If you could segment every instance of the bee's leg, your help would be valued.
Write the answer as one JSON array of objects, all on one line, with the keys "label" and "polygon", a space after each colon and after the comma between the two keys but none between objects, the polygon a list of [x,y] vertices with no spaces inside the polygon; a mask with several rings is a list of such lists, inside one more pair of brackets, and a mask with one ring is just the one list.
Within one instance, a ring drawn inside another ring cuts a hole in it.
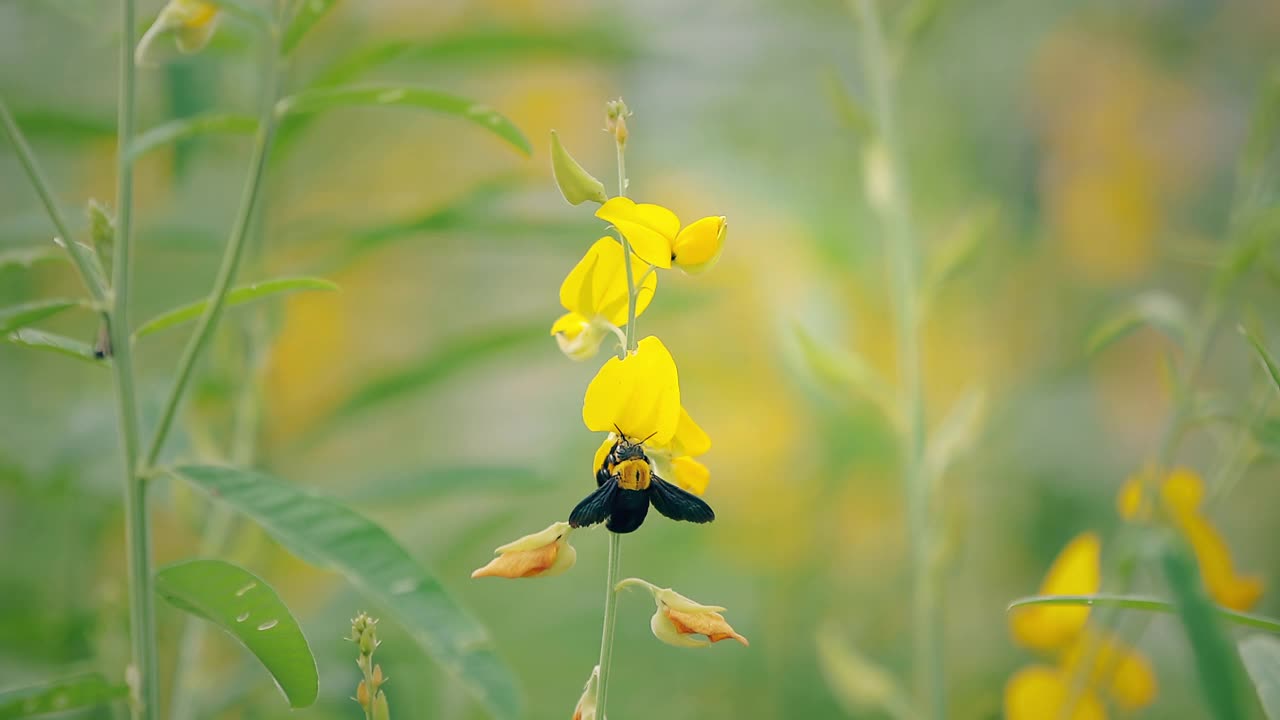
[{"label": "bee's leg", "polygon": [[611,473],[609,470],[610,464],[607,460],[605,464],[596,472],[597,487],[601,486],[611,478]]}]

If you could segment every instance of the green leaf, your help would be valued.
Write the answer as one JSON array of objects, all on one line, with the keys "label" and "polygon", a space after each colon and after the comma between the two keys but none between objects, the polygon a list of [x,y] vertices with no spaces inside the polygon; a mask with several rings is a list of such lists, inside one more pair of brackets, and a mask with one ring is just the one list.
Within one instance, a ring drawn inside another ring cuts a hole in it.
[{"label": "green leaf", "polygon": [[897,413],[887,384],[870,365],[860,355],[822,343],[805,329],[797,325],[794,329],[801,357],[814,377],[821,382],[834,387],[856,398],[869,401],[890,419],[895,418]]},{"label": "green leaf", "polygon": [[1086,342],[1086,352],[1091,356],[1142,327],[1149,326],[1156,328],[1180,345],[1184,345],[1190,333],[1188,325],[1188,315],[1182,303],[1172,296],[1165,293],[1153,291],[1139,295],[1117,309],[1092,332]]},{"label": "green leaf", "polygon": [[8,333],[23,327],[30,325],[79,305],[79,301],[71,299],[51,299],[31,302],[0,309],[0,333]]},{"label": "green leaf", "polygon": [[352,503],[373,504],[399,504],[408,501],[419,501],[452,495],[490,492],[521,495],[544,491],[553,485],[552,481],[544,475],[522,466],[471,467],[443,468],[418,471],[406,471],[362,482],[346,496]]},{"label": "green leaf", "polygon": [[135,159],[162,146],[201,135],[211,134],[252,135],[257,129],[257,119],[249,115],[214,113],[206,113],[176,120],[151,128],[135,137],[130,148],[131,157]]},{"label": "green leaf", "polygon": [[954,226],[929,255],[923,283],[926,293],[931,299],[974,260],[982,246],[982,242],[989,238],[999,219],[998,209],[994,204],[980,205],[966,213]]},{"label": "green leaf", "polygon": [[[1141,596],[1098,594],[1096,595],[1042,595],[1025,597],[1011,602],[1007,609],[1032,605],[1053,605],[1103,607],[1112,607],[1170,614],[1177,612],[1176,606],[1171,602],[1157,598]],[[1258,615],[1240,612],[1216,606],[1214,610],[1220,618],[1234,624],[1280,634],[1280,620]]]},{"label": "green leaf", "polygon": [[866,141],[872,139],[875,135],[874,124],[870,116],[833,69],[828,69],[824,76],[825,86],[829,100],[835,112],[838,119],[845,128],[852,131],[859,140]]},{"label": "green leaf", "polygon": [[[226,300],[226,307],[239,305],[263,298],[282,293],[311,290],[334,291],[340,289],[337,285],[325,279],[313,277],[280,278],[238,287],[229,291]],[[134,333],[135,338],[143,337],[196,319],[203,313],[208,301],[205,299],[175,308],[149,320],[137,328]]]},{"label": "green leaf", "polygon": [[38,263],[65,259],[66,255],[54,245],[14,248],[0,252],[0,270],[12,266],[29,268]]},{"label": "green leaf", "polygon": [[310,89],[284,99],[276,107],[281,116],[320,112],[336,108],[356,106],[379,106],[427,109],[463,118],[499,136],[527,155],[532,153],[527,137],[506,118],[490,107],[458,96],[423,88],[401,85],[381,84]]},{"label": "green leaf", "polygon": [[1260,419],[1251,427],[1253,439],[1261,451],[1273,457],[1280,457],[1280,418],[1270,417]]},{"label": "green leaf", "polygon": [[437,578],[420,566],[384,529],[337,502],[310,494],[267,474],[221,467],[187,466],[170,471],[176,477],[193,484],[213,498],[252,519],[295,555],[313,564],[334,569],[384,607],[441,666],[456,676],[495,718],[518,718],[522,709],[512,671],[497,657],[485,628],[451,598]]},{"label": "green leaf", "polygon": [[360,414],[409,393],[425,389],[488,358],[550,342],[547,324],[538,323],[506,327],[466,336],[449,341],[418,361],[377,377],[354,392],[334,412],[335,417],[344,418]]},{"label": "green leaf", "polygon": [[589,200],[601,204],[609,199],[602,183],[582,167],[563,146],[555,130],[550,130],[553,177],[563,197],[572,205],[578,205]]},{"label": "green leaf", "polygon": [[1204,590],[1196,562],[1189,549],[1181,543],[1171,542],[1164,549],[1161,560],[1176,606],[1193,653],[1205,700],[1213,714],[1220,720],[1233,720],[1244,717],[1242,702],[1243,696],[1239,657],[1219,621],[1220,617]]},{"label": "green leaf", "polygon": [[1240,325],[1239,331],[1248,339],[1259,359],[1260,363],[1277,391],[1280,392],[1280,370],[1260,339],[1258,335]]},{"label": "green leaf", "polygon": [[49,110],[30,110],[14,113],[15,122],[31,140],[43,139],[68,143],[96,141],[115,137],[115,116],[77,116],[63,110],[51,109]]},{"label": "green leaf", "polygon": [[841,632],[828,624],[817,634],[816,645],[818,664],[827,685],[849,716],[855,717],[870,711],[883,711],[891,717],[902,720],[916,717],[907,695],[890,672],[840,638]]},{"label": "green leaf", "polygon": [[954,403],[936,429],[929,434],[924,463],[926,475],[932,483],[938,483],[957,458],[968,451],[981,431],[984,422],[985,394],[980,388],[970,388]]},{"label": "green leaf", "polygon": [[282,600],[266,582],[244,568],[219,560],[197,559],[172,564],[158,570],[155,577],[157,593],[174,606],[217,625],[237,640],[257,658],[272,676],[292,709],[306,707],[314,703],[318,693],[318,670],[309,645],[298,623]]},{"label": "green leaf", "polygon": [[103,359],[97,357],[92,346],[74,339],[30,328],[25,328],[4,336],[11,343],[22,346],[36,349],[47,350],[89,362],[106,368],[110,364]]},{"label": "green leaf", "polygon": [[1254,685],[1266,716],[1270,720],[1280,720],[1280,640],[1268,636],[1253,635],[1239,642],[1238,648],[1246,669]]},{"label": "green leaf", "polygon": [[285,32],[281,50],[286,55],[292,52],[309,30],[327,14],[336,3],[336,0],[303,0],[295,16]]},{"label": "green leaf", "polygon": [[98,706],[126,696],[129,691],[125,685],[108,682],[101,674],[91,673],[72,677],[35,686],[0,691],[0,720],[28,717],[50,713],[62,713],[71,710]]}]

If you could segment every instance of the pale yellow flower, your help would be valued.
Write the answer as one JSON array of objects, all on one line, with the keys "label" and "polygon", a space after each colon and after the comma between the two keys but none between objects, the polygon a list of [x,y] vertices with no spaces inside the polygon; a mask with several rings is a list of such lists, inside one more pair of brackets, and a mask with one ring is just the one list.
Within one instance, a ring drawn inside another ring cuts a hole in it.
[{"label": "pale yellow flower", "polygon": [[638,578],[628,578],[618,583],[617,590],[627,586],[638,585],[650,591],[656,603],[656,610],[649,625],[655,636],[664,643],[679,647],[703,647],[727,639],[736,640],[744,645],[749,645],[748,640],[729,625],[721,613],[725,611],[725,607],[704,605],[692,600],[669,588],[660,588]]},{"label": "pale yellow flower", "polygon": [[470,577],[503,577],[508,578],[549,577],[567,572],[576,562],[576,550],[567,542],[572,529],[567,522],[557,522],[542,531],[522,537],[495,550],[496,557],[485,566],[474,571]]}]

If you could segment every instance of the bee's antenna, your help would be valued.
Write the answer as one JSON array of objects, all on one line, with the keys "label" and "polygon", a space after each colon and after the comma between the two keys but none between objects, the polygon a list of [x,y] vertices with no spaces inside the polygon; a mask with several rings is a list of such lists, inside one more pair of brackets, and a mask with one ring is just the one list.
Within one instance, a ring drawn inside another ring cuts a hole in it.
[{"label": "bee's antenna", "polygon": [[642,444],[646,443],[646,442],[657,434],[657,431],[655,431],[652,433],[639,443]]},{"label": "bee's antenna", "polygon": [[619,426],[615,422],[614,426],[618,436],[622,439],[626,440],[626,435],[622,432]]}]

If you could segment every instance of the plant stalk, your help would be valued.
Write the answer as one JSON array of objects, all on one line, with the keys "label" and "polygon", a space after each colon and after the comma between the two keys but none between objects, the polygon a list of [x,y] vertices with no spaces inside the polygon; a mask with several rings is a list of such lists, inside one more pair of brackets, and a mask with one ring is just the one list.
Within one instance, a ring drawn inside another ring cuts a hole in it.
[{"label": "plant stalk", "polygon": [[197,361],[212,335],[224,308],[227,294],[233,283],[250,236],[250,227],[276,128],[275,105],[281,78],[278,68],[278,51],[275,43],[270,43],[267,53],[266,85],[251,157],[249,178],[242,192],[239,209],[207,304],[179,360],[177,376],[166,401],[146,456],[146,467],[152,467],[158,459]]},{"label": "plant stalk", "polygon": [[855,0],[854,9],[860,20],[864,68],[880,142],[886,158],[887,181],[885,202],[876,204],[888,237],[888,256],[898,348],[898,381],[900,386],[901,462],[905,488],[912,569],[913,665],[916,698],[925,716],[941,719],[947,715],[942,653],[942,620],[931,557],[935,533],[931,521],[931,490],[922,467],[926,445],[919,328],[918,287],[919,262],[912,221],[906,167],[897,133],[893,88],[895,80],[874,0]]},{"label": "plant stalk", "polygon": [[[631,260],[632,252],[629,242],[625,236],[619,230],[619,236],[624,250],[624,265],[628,289],[628,311],[623,352],[621,356],[624,360],[628,353],[635,350],[637,341],[635,334],[637,298],[637,288]],[[615,142],[618,171],[619,196],[625,196],[627,183],[625,165],[625,146],[623,142]]]},{"label": "plant stalk", "polygon": [[615,589],[620,577],[620,535],[609,531],[609,543],[606,599],[599,662],[599,679],[597,687],[596,705],[598,717],[605,718],[616,622],[616,612],[618,595]]},{"label": "plant stalk", "polygon": [[155,601],[146,479],[139,473],[138,459],[140,431],[134,385],[129,307],[131,289],[132,259],[133,160],[130,150],[134,135],[136,94],[136,77],[134,59],[136,16],[135,0],[121,0],[121,36],[119,72],[117,147],[117,215],[112,267],[112,301],[108,324],[117,399],[118,421],[123,462],[131,617],[132,661],[137,672],[133,712],[133,717],[149,720],[159,717],[159,674],[155,616]]}]

